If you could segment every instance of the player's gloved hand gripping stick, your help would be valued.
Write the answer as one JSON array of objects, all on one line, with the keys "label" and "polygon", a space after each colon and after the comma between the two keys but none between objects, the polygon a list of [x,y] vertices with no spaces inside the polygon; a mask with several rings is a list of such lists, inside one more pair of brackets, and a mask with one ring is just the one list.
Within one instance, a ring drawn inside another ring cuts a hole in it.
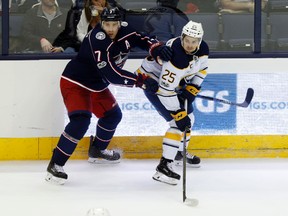
[{"label": "player's gloved hand gripping stick", "polygon": [[189,85],[188,85],[184,88],[186,89],[176,89],[176,93],[177,92],[185,98],[188,99],[188,102],[192,101],[193,102],[195,98],[196,97],[208,100],[222,103],[232,105],[241,107],[246,108],[249,106],[254,96],[254,89],[252,88],[248,88],[246,93],[245,100],[241,103],[234,102],[227,100],[199,94],[198,93],[200,90],[200,88],[195,86]]},{"label": "player's gloved hand gripping stick", "polygon": [[158,90],[158,82],[152,78],[151,78],[145,74],[139,73],[137,77],[137,79],[135,85],[137,87],[139,87],[143,89],[148,92],[152,93],[156,93]]}]

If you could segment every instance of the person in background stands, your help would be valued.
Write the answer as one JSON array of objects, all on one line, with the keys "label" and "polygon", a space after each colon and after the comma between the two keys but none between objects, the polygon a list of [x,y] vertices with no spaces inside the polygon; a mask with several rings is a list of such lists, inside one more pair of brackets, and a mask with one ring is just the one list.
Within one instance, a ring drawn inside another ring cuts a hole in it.
[{"label": "person in background stands", "polygon": [[140,47],[148,51],[155,58],[160,58],[164,61],[169,61],[173,54],[171,48],[156,40],[151,38],[147,35],[141,34],[132,29],[127,22],[122,22],[122,17],[118,8],[104,8],[101,16],[101,20],[84,38],[77,56],[68,63],[62,74],[60,82],[60,88],[68,114],[70,121],[65,128],[53,153],[51,160],[47,168],[47,173],[46,180],[50,182],[54,182],[58,184],[64,184],[69,176],[64,171],[63,167],[74,151],[78,143],[84,136],[89,126],[92,113],[98,118],[95,138],[90,144],[88,156],[88,161],[92,163],[116,163],[120,162],[120,153],[114,150],[107,149],[118,125],[122,117],[122,112],[116,100],[108,88],[109,84],[113,84],[125,87],[140,87],[153,94],[158,90],[158,83],[153,79],[143,74],[137,75],[126,70],[122,69],[128,57],[130,50],[134,47]]},{"label": "person in background stands", "polygon": [[58,34],[64,30],[68,11],[65,9],[59,8],[54,0],[41,0],[39,4],[34,5],[33,8],[29,9],[26,13],[23,21],[22,32],[22,39],[24,46],[24,52],[38,52],[51,53],[62,52],[64,48],[58,47],[54,47],[52,44]]},{"label": "person in background stands", "polygon": [[[243,13],[247,12],[254,13],[254,0],[219,0],[219,4],[220,12],[233,13]],[[268,1],[269,0],[261,0],[262,4],[261,3],[262,9],[263,10],[264,10]]]},{"label": "person in background stands", "polygon": [[198,13],[215,13],[219,12],[219,8],[218,1],[220,0],[180,0],[178,6],[178,8],[184,12],[185,14]]},{"label": "person in background stands", "polygon": [[199,9],[197,5],[196,5],[191,2],[187,3],[184,13],[186,14],[190,14],[199,12]]},{"label": "person in background stands", "polygon": [[57,37],[54,41],[53,43],[53,47],[62,47],[63,52],[68,53],[74,53],[79,51],[81,43],[78,39],[77,36],[77,25],[78,25],[83,8],[83,0],[76,0],[72,7],[68,12],[66,22],[65,28]]},{"label": "person in background stands", "polygon": [[108,4],[106,0],[85,0],[84,7],[84,8],[81,15],[80,20],[77,26],[77,36],[78,40],[82,42],[87,32],[94,28],[99,22],[100,20],[100,15],[102,12],[104,8],[108,6]]},{"label": "person in background stands", "polygon": [[[39,0],[14,0],[18,2],[18,6],[17,13],[25,13],[30,9],[34,6],[33,5],[37,4],[41,1]],[[75,1],[76,0],[57,0],[56,2],[57,6],[63,9],[64,8],[68,10],[69,10]]]},{"label": "person in background stands", "polygon": [[180,35],[183,27],[188,21],[188,17],[181,11],[177,8],[177,5],[179,0],[157,0],[157,2],[158,6],[154,8],[150,8],[147,12],[149,14],[145,21],[144,30],[145,31],[149,34],[155,36],[161,41],[167,41],[172,38],[178,36],[176,35]]},{"label": "person in background stands", "polygon": [[35,5],[39,3],[39,0],[18,0],[18,6],[17,13],[25,13]]}]

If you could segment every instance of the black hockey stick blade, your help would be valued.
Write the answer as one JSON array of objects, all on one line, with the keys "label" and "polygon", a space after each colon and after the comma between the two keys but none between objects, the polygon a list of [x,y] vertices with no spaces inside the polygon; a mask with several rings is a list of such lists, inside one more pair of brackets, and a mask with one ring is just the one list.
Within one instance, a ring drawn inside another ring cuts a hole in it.
[{"label": "black hockey stick blade", "polygon": [[246,95],[245,100],[242,104],[239,104],[240,106],[245,108],[249,106],[253,98],[254,94],[254,89],[252,88],[248,88],[247,91]]},{"label": "black hockey stick blade", "polygon": [[251,102],[253,98],[254,94],[254,89],[252,88],[248,88],[247,91],[246,96],[244,102],[240,103],[233,102],[228,100],[221,99],[208,96],[201,95],[197,95],[197,97],[208,100],[219,102],[226,104],[233,105],[245,108],[247,108]]}]

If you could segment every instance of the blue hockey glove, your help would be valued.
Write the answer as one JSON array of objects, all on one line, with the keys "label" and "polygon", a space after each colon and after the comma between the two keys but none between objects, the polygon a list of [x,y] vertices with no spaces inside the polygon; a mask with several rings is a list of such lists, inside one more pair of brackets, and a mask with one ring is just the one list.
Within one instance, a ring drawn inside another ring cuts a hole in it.
[{"label": "blue hockey glove", "polygon": [[153,94],[157,92],[159,87],[157,81],[144,74],[138,74],[138,75],[135,85],[137,87],[139,87],[150,93],[154,93]]},{"label": "blue hockey glove", "polygon": [[172,48],[168,46],[161,44],[163,43],[158,42],[158,43],[153,44],[150,50],[150,53],[154,59],[157,59],[158,55],[159,56],[161,60],[165,61],[169,61],[172,58],[173,52]]},{"label": "blue hockey glove", "polygon": [[187,131],[189,131],[191,127],[191,120],[187,114],[188,113],[184,110],[186,109],[180,109],[176,111],[171,114],[174,119],[179,130],[183,132],[186,130]]},{"label": "blue hockey glove", "polygon": [[188,103],[193,103],[195,99],[195,98],[200,91],[201,87],[195,86],[197,85],[189,84],[191,85],[187,85],[182,91],[180,95],[181,98],[186,99],[187,99]]}]

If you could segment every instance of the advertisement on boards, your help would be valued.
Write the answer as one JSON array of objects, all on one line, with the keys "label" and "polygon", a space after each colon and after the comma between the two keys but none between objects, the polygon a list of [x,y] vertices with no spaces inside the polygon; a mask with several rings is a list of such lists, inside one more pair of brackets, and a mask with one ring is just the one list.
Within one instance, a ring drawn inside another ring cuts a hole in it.
[{"label": "advertisement on boards", "polygon": [[269,73],[260,73],[238,74],[237,77],[237,92],[244,92],[248,87],[252,87],[254,90],[254,95],[253,99],[248,108],[244,109],[237,109],[237,134],[281,135],[288,135],[288,95],[287,91],[288,87],[288,76],[286,73],[274,72]]},{"label": "advertisement on boards", "polygon": [[[243,102],[248,88],[254,88],[254,96],[250,105],[246,108],[239,107],[199,98],[195,99],[194,106],[195,122],[193,127],[192,134],[199,135],[262,135],[271,135],[288,134],[288,95],[287,91],[288,85],[288,76],[283,76],[283,73],[264,74],[258,73],[245,73],[241,74],[225,73],[219,73],[215,74],[209,74],[204,81],[200,94],[221,99],[239,103]],[[146,98],[141,89],[137,88],[129,88],[117,87],[110,85],[110,89],[115,96],[123,113],[123,117],[115,133],[116,136],[160,136],[164,135],[168,127],[168,123],[159,115],[153,106]],[[97,120],[94,116],[91,121],[91,125],[85,136],[94,135]]]},{"label": "advertisement on boards", "polygon": [[[160,116],[153,106],[148,100],[143,93],[143,90],[136,88],[130,88],[116,87],[112,85],[109,88],[115,96],[122,111],[123,117],[116,131],[115,135],[120,136],[155,136],[164,135],[168,127],[168,123]],[[236,108],[226,104],[217,103],[213,101],[209,101],[204,99],[196,98],[194,105],[195,123],[193,129],[195,133],[205,134],[218,132],[217,133],[235,132],[236,130]],[[201,94],[208,96],[229,100],[235,100],[237,96],[236,88],[237,80],[237,76],[234,74],[212,74],[207,76],[202,88]],[[94,116],[87,134],[94,135],[95,133],[95,127],[97,120]]]}]

